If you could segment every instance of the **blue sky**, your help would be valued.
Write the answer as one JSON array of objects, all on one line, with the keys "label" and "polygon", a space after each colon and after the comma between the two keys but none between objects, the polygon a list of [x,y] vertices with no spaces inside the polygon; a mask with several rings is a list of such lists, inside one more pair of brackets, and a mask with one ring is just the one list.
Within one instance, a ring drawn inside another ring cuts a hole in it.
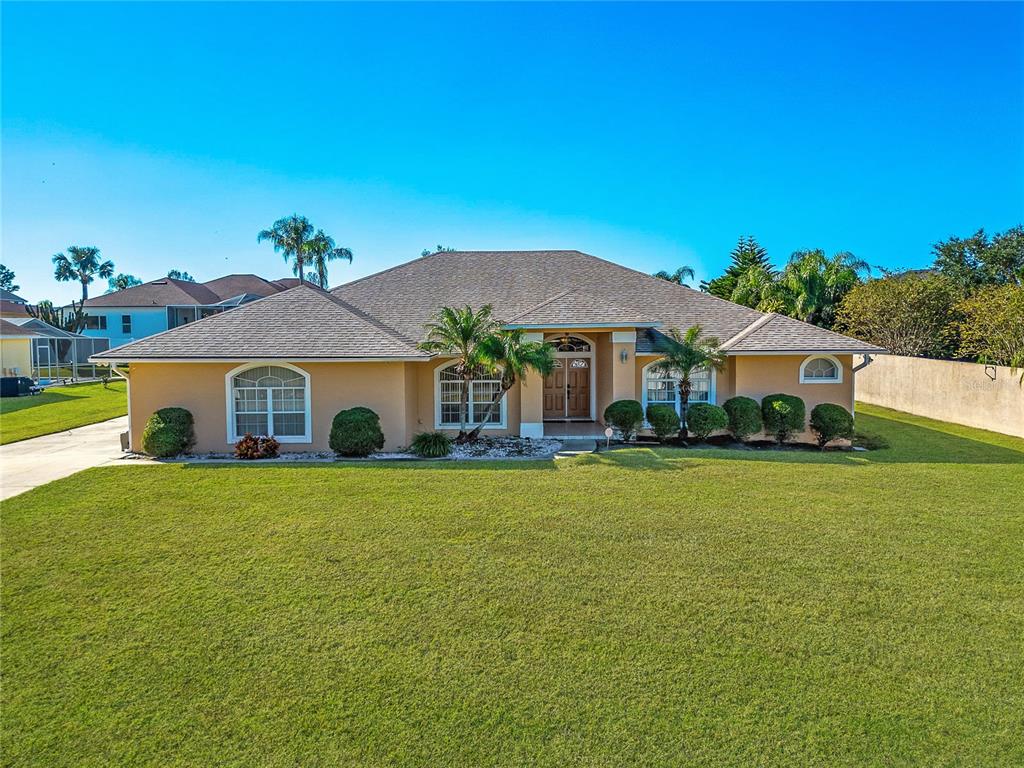
[{"label": "blue sky", "polygon": [[175,266],[206,280],[233,271],[283,277],[289,269],[255,234],[281,216],[299,211],[355,251],[355,262],[332,269],[333,285],[405,261],[438,242],[466,249],[577,248],[647,271],[691,264],[702,278],[720,273],[739,234],[755,234],[778,263],[799,248],[845,249],[886,268],[929,264],[931,242],[982,227],[998,231],[1024,221],[1024,5],[1008,4],[384,4],[4,4],[2,10],[2,261],[15,270],[25,298],[73,299],[76,287],[54,283],[48,257],[71,244],[98,245],[120,270],[151,280]]}]

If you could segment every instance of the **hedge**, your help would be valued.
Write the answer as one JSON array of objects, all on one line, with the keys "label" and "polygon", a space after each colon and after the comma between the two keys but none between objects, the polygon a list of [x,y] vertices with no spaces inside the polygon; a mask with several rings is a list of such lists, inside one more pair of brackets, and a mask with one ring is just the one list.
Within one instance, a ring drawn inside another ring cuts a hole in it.
[{"label": "hedge", "polygon": [[349,457],[365,457],[382,448],[384,444],[384,436],[380,426],[379,416],[371,409],[362,406],[341,411],[334,417],[329,438],[329,446],[339,455]]},{"label": "hedge", "polygon": [[774,436],[779,443],[783,443],[796,433],[802,432],[805,426],[806,414],[804,401],[798,397],[779,393],[766,396],[762,401],[762,414],[765,432]]},{"label": "hedge", "polygon": [[142,437],[143,449],[145,453],[158,457],[172,457],[188,451],[195,443],[193,415],[186,409],[175,406],[157,410],[147,421]]}]

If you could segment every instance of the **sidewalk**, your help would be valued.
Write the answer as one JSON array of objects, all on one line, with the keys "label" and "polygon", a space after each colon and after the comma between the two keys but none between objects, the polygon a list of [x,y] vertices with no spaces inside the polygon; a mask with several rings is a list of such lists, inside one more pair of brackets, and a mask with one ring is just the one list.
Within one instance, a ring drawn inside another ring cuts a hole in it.
[{"label": "sidewalk", "polygon": [[5,499],[83,470],[119,459],[121,454],[119,435],[128,429],[128,417],[124,416],[103,422],[0,446],[0,499]]}]

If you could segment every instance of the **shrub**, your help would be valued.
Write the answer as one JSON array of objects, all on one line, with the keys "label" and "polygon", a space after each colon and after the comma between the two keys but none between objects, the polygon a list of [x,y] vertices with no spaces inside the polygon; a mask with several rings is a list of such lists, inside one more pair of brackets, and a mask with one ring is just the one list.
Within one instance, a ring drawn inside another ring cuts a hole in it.
[{"label": "shrub", "polygon": [[611,403],[604,412],[604,422],[610,426],[619,430],[622,435],[622,439],[628,441],[643,424],[644,415],[641,403],[635,400],[619,400]]},{"label": "shrub", "polygon": [[738,396],[729,399],[722,405],[728,417],[728,428],[736,440],[742,441],[751,435],[761,432],[763,427],[761,407],[753,398]]},{"label": "shrub", "polygon": [[795,433],[804,431],[806,413],[804,401],[799,397],[782,394],[772,394],[762,399],[762,414],[765,432],[774,436],[781,445]]},{"label": "shrub", "polygon": [[234,451],[236,458],[248,460],[276,458],[279,453],[280,443],[273,437],[257,437],[247,433],[235,444]]},{"label": "shrub", "polygon": [[688,431],[692,432],[702,443],[712,432],[726,428],[729,423],[729,418],[727,413],[721,406],[705,403],[697,403],[688,407],[686,420]]},{"label": "shrub", "polygon": [[425,432],[415,435],[410,448],[414,454],[426,458],[437,458],[446,456],[451,452],[453,440],[444,432]]},{"label": "shrub", "polygon": [[651,426],[653,432],[661,442],[665,442],[667,438],[680,432],[681,421],[674,407],[664,404],[652,404],[647,406],[646,415],[647,421]]},{"label": "shrub", "polygon": [[854,419],[849,411],[837,404],[825,403],[814,406],[811,412],[810,423],[811,430],[816,434],[819,447],[823,448],[829,441],[840,438],[852,438],[854,434]]},{"label": "shrub", "polygon": [[329,439],[330,448],[341,456],[354,457],[364,457],[383,447],[384,439],[378,415],[369,408],[356,407],[341,411],[334,417]]},{"label": "shrub", "polygon": [[158,457],[171,457],[186,452],[195,443],[193,415],[187,410],[176,406],[157,410],[149,419],[144,429],[142,439],[144,453]]}]

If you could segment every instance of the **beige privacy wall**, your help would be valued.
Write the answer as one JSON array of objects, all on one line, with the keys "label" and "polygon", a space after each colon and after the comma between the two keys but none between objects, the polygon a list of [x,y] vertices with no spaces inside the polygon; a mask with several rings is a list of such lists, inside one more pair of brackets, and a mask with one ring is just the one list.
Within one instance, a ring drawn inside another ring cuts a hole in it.
[{"label": "beige privacy wall", "polygon": [[1021,370],[1014,371],[1007,367],[887,355],[881,355],[857,374],[856,397],[860,401],[927,417],[1017,436],[1024,437],[1024,390],[1020,383]]}]

